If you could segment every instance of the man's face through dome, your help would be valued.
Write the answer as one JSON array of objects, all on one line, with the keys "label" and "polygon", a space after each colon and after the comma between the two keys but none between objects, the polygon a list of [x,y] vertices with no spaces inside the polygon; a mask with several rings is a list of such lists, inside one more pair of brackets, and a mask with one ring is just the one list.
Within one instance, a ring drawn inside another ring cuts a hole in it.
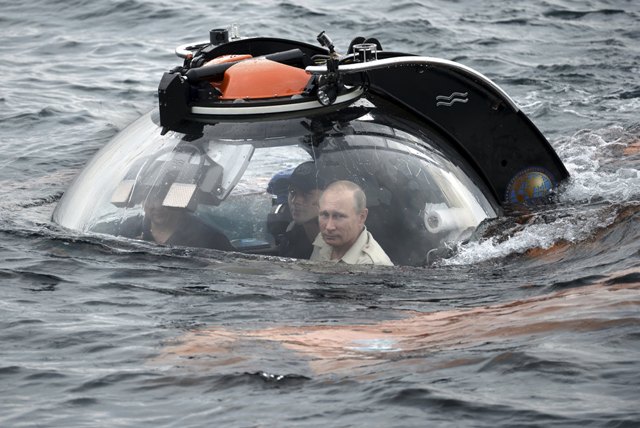
[{"label": "man's face through dome", "polygon": [[293,221],[297,224],[302,224],[313,220],[317,221],[318,215],[318,204],[322,191],[318,189],[314,189],[305,191],[296,186],[290,185],[288,193],[288,199],[289,207]]},{"label": "man's face through dome", "polygon": [[312,221],[317,221],[318,215],[318,205],[324,184],[324,180],[318,173],[316,165],[312,160],[299,164],[292,173],[289,179],[288,198],[288,202],[293,221],[297,224],[303,224]]},{"label": "man's face through dome", "polygon": [[365,208],[359,211],[356,207],[353,191],[339,187],[327,189],[322,196],[320,203],[320,210],[319,219],[320,231],[325,242],[336,249],[347,250],[353,245],[362,231],[367,217],[367,209]]},{"label": "man's face through dome", "polygon": [[149,219],[152,224],[159,226],[171,226],[179,216],[180,212],[174,208],[164,207],[162,204],[162,198],[157,195],[152,195],[145,200],[144,207],[144,215]]}]

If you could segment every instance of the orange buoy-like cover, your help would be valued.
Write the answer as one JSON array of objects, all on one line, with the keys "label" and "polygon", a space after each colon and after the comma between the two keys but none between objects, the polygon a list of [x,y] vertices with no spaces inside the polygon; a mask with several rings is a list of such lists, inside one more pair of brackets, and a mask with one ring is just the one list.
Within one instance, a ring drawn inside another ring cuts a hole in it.
[{"label": "orange buoy-like cover", "polygon": [[223,82],[219,89],[223,92],[219,99],[258,99],[290,96],[302,93],[311,77],[306,71],[302,69],[262,58],[260,59],[247,59],[239,62],[225,71]]}]

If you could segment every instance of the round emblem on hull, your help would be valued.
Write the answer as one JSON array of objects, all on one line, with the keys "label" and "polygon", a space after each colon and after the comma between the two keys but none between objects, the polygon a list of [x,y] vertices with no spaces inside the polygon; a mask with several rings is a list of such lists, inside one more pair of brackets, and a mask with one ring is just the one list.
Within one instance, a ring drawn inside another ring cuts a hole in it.
[{"label": "round emblem on hull", "polygon": [[534,204],[547,198],[553,191],[555,186],[555,182],[551,174],[547,171],[541,168],[532,167],[524,170],[515,175],[508,184],[505,196],[505,200],[509,203],[514,204]]}]

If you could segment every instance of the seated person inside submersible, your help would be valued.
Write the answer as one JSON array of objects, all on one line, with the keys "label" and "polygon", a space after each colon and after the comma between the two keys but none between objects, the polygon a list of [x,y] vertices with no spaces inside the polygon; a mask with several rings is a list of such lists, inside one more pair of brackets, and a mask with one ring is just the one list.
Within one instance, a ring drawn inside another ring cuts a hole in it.
[{"label": "seated person inside submersible", "polygon": [[164,193],[155,192],[148,196],[144,203],[144,218],[141,236],[143,240],[151,241],[165,245],[175,245],[217,249],[231,252],[234,248],[228,239],[223,233],[204,223],[186,209],[163,206]]},{"label": "seated person inside submersible", "polygon": [[[117,190],[111,199],[111,204],[123,210],[116,217],[112,217],[93,226],[92,230],[99,233],[104,233],[153,242],[163,245],[207,248],[225,251],[231,251],[235,249],[224,232],[193,211],[175,203],[176,193],[171,191],[175,182],[171,172],[163,172],[157,180],[152,180],[155,186],[148,186],[142,183],[134,190],[125,191],[127,197],[123,197]],[[126,215],[128,210],[133,211],[134,215]]]},{"label": "seated person inside submersible", "polygon": [[363,190],[355,183],[345,180],[341,180],[332,183],[323,192],[319,201],[319,220],[320,232],[313,243],[314,248],[311,257],[312,261],[320,261],[343,262],[349,264],[368,264],[393,266],[393,263],[365,226],[368,213],[366,206],[366,196]]},{"label": "seated person inside submersible", "polygon": [[325,184],[323,178],[319,177],[314,162],[310,161],[298,165],[284,183],[288,183],[287,194],[288,207],[292,220],[287,227],[286,231],[279,238],[279,255],[285,257],[309,259],[313,250],[312,243],[320,231],[318,221],[318,202]]}]

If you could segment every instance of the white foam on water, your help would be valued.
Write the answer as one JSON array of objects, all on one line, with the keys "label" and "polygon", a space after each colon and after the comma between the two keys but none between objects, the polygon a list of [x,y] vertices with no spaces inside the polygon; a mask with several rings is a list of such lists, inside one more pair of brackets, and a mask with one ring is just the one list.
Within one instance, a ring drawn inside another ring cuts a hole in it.
[{"label": "white foam on water", "polygon": [[625,162],[624,149],[633,138],[621,126],[614,126],[600,130],[592,131],[588,130],[580,131],[569,138],[559,141],[556,148],[572,177],[560,196],[560,203],[580,203],[598,201],[606,201],[612,203],[624,203],[640,200],[640,172],[636,167]]},{"label": "white foam on water", "polygon": [[458,248],[458,253],[452,258],[442,262],[446,265],[461,265],[478,263],[492,259],[503,258],[513,254],[521,254],[533,248],[549,249],[557,242],[566,242],[575,243],[587,239],[594,231],[611,225],[615,219],[615,214],[609,211],[599,213],[597,209],[592,209],[581,214],[576,210],[575,215],[559,218],[548,223],[527,225],[521,230],[507,236],[493,237],[483,240],[470,242],[462,245]]},{"label": "white foam on water", "polygon": [[582,130],[553,144],[572,177],[561,189],[559,195],[559,205],[565,215],[549,215],[554,219],[546,223],[536,222],[514,232],[460,245],[457,254],[452,258],[442,263],[448,265],[460,265],[477,263],[493,259],[502,258],[512,254],[521,254],[532,248],[548,249],[558,242],[563,241],[573,243],[588,239],[596,231],[611,225],[615,220],[615,211],[611,207],[640,201],[640,171],[634,165],[627,162],[623,150],[635,138],[619,125],[598,130]]}]

